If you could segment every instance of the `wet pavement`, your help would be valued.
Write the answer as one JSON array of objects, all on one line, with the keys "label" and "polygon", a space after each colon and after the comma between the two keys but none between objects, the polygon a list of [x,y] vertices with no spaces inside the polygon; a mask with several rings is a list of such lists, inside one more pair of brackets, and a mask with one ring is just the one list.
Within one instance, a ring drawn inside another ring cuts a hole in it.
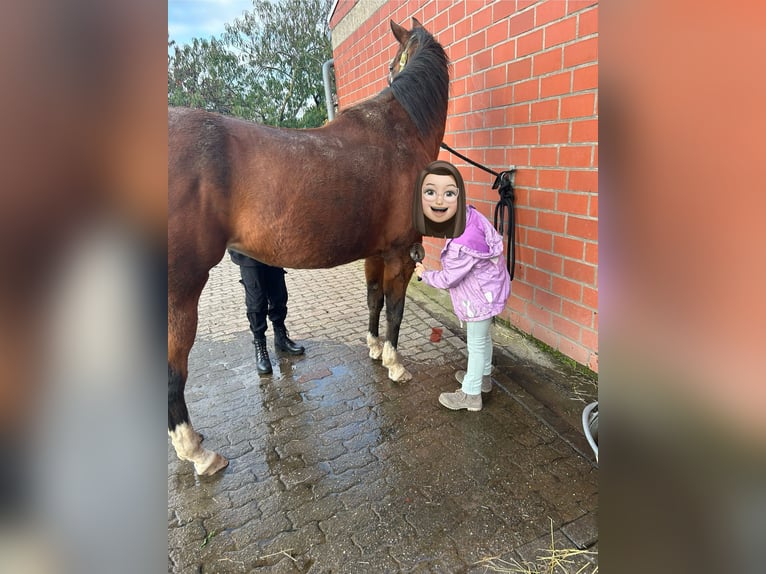
[{"label": "wet pavement", "polygon": [[[454,371],[465,369],[466,341],[444,294],[413,282],[409,289],[399,343],[400,356],[413,379],[405,384],[391,382],[380,362],[368,358],[366,294],[362,261],[329,270],[289,270],[286,278],[290,296],[287,325],[292,339],[306,346],[306,355],[295,357],[274,352],[271,327],[266,333],[274,374],[258,377],[238,272],[227,256],[213,271],[201,299],[199,330],[190,358],[186,397],[194,427],[205,436],[205,445],[228,457],[230,465],[214,477],[196,477],[191,463],[179,461],[168,439],[168,572],[184,573],[273,572],[277,573],[460,572],[547,572],[553,548],[560,572],[592,572],[597,569],[598,469],[579,424],[582,408],[596,396],[595,383],[533,347],[513,331],[494,325],[494,384],[481,412],[449,411],[437,403],[439,392],[455,390]],[[430,342],[431,327],[443,328],[442,341]]]}]

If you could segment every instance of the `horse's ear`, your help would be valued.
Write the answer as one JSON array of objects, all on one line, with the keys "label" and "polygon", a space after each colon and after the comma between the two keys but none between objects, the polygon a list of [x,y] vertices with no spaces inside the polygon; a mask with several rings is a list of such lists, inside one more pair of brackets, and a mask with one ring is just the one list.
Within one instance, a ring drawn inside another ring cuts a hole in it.
[{"label": "horse's ear", "polygon": [[392,20],[390,22],[391,29],[395,37],[399,43],[403,45],[407,42],[409,38],[410,32],[403,27],[397,24]]},{"label": "horse's ear", "polygon": [[412,22],[412,28],[421,28],[423,27],[421,23],[414,17],[411,18]]}]

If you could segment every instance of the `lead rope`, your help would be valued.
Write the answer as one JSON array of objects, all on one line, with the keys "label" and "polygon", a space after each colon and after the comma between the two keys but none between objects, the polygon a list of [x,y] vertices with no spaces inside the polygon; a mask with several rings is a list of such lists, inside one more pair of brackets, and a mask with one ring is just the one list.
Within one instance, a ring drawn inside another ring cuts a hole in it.
[{"label": "lead rope", "polygon": [[513,186],[515,175],[515,169],[499,172],[499,173],[476,162],[458,152],[442,142],[439,146],[467,162],[497,177],[491,189],[498,189],[499,198],[494,211],[494,227],[502,236],[507,230],[508,242],[508,248],[506,252],[506,264],[512,281],[514,277],[515,263],[515,229],[514,190]]}]

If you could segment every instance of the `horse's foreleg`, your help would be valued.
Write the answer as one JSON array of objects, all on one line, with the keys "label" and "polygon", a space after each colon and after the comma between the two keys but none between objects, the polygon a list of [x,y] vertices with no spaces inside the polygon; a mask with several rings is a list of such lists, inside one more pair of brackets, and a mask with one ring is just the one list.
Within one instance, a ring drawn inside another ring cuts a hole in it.
[{"label": "horse's foreleg", "polygon": [[386,306],[387,334],[383,349],[382,364],[389,369],[389,379],[398,382],[404,382],[410,380],[412,376],[401,363],[397,353],[398,340],[403,314],[407,286],[413,271],[414,266],[408,258],[406,260],[394,259],[386,262],[384,277],[384,290]]},{"label": "horse's foreleg", "polygon": [[384,260],[380,257],[370,257],[365,260],[365,273],[367,285],[367,301],[369,313],[369,323],[367,337],[367,344],[369,348],[369,356],[374,359],[380,359],[383,353],[383,346],[379,337],[379,321],[384,302],[383,282],[384,274]]},{"label": "horse's foreleg", "polygon": [[188,355],[193,343],[196,332],[198,293],[197,297],[190,297],[181,304],[175,304],[169,297],[168,320],[168,432],[179,459],[193,462],[196,472],[201,475],[210,475],[227,466],[228,462],[222,455],[201,446],[202,436],[194,430],[191,424],[184,396],[184,390],[188,374]]}]

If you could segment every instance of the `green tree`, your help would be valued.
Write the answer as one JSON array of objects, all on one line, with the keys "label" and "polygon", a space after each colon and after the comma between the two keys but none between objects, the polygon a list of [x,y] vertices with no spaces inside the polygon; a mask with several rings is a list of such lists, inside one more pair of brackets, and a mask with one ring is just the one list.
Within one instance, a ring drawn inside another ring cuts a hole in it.
[{"label": "green tree", "polygon": [[322,64],[333,56],[327,29],[327,22],[331,0],[254,0],[253,9],[226,26],[226,32],[218,39],[202,40],[194,39],[191,45],[177,46],[169,42],[172,51],[168,63],[168,99],[170,104],[202,108],[282,127],[315,127],[323,124],[327,118],[321,70]]},{"label": "green tree", "polygon": [[199,108],[231,115],[241,115],[244,111],[243,93],[246,89],[243,83],[246,74],[235,55],[219,40],[215,38],[208,40],[194,38],[191,44],[186,44],[180,47],[173,42],[169,44],[174,50],[173,55],[169,56],[168,73],[168,102],[172,105]]}]

